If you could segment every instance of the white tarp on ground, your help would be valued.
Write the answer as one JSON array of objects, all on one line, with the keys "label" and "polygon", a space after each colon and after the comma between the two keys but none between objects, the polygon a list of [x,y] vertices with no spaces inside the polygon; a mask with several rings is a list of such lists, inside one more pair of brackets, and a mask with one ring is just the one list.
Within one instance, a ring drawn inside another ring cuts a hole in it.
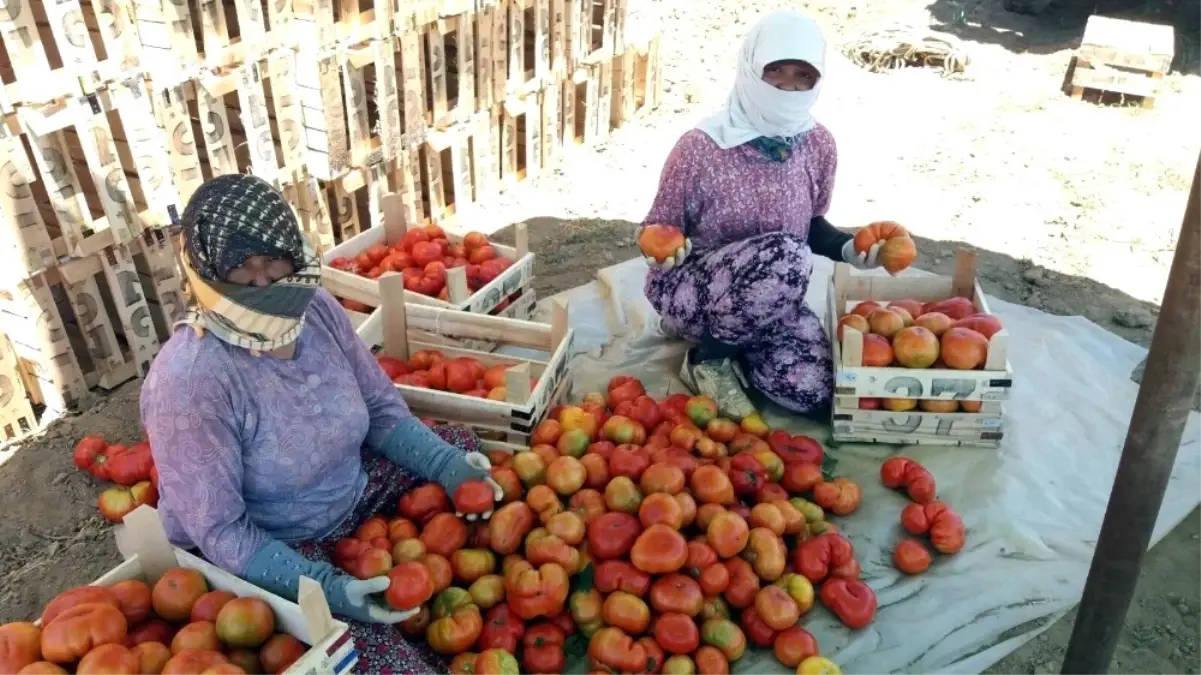
[{"label": "white tarp on ground", "polygon": [[[863,494],[861,509],[838,524],[852,540],[866,579],[878,594],[880,607],[874,624],[858,632],[846,630],[828,612],[815,607],[805,625],[818,639],[823,651],[849,672],[928,672],[979,673],[1026,642],[1079,601],[1138,388],[1128,377],[1146,351],[1079,317],[1060,317],[990,298],[990,306],[1012,334],[1010,362],[1016,376],[1001,450],[913,446],[903,449],[935,474],[941,499],[952,505],[968,525],[967,547],[956,556],[938,558],[928,573],[911,579],[894,570],[890,552],[903,533],[898,520],[906,498],[881,486],[878,471],[882,459],[899,450],[899,446],[846,444],[830,451],[839,461],[835,472],[860,482]],[[608,378],[621,373],[640,376],[652,397],[685,390],[676,375],[686,345],[661,334],[657,316],[642,294],[646,265],[638,259],[600,270],[597,281],[562,293],[548,301],[566,301],[581,353],[573,362],[574,400],[589,391],[603,391]],[[1201,446],[1195,412],[1190,419],[1152,540],[1159,541],[1201,501]],[[828,442],[830,428],[776,412],[768,414],[769,423]],[[832,262],[817,257],[808,301],[821,315]],[[785,672],[769,653],[749,653],[733,666],[736,673]]]}]

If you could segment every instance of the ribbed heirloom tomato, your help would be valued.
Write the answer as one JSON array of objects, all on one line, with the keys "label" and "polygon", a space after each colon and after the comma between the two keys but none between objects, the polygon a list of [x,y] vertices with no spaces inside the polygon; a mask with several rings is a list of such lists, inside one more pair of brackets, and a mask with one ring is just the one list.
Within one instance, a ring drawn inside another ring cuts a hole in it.
[{"label": "ribbed heirloom tomato", "polygon": [[46,660],[58,663],[70,663],[79,659],[95,646],[108,643],[122,644],[127,632],[127,623],[125,618],[114,605],[102,603],[83,603],[62,611],[42,629],[41,642],[42,657]]},{"label": "ribbed heirloom tomato", "polygon": [[445,491],[439,484],[427,483],[407,492],[398,499],[398,512],[403,516],[417,523],[424,523],[439,513],[449,512],[451,508],[450,501]]},{"label": "ribbed heirloom tomato", "polygon": [[650,575],[636,568],[628,562],[621,560],[606,560],[598,564],[595,569],[594,582],[596,589],[602,593],[612,593],[619,590],[627,592],[640,597],[647,593],[651,582]]},{"label": "ribbed heirloom tomato", "polygon": [[727,558],[737,555],[745,548],[749,538],[749,529],[745,520],[740,516],[732,511],[726,511],[715,515],[706,528],[706,538],[707,542],[721,558]]},{"label": "ribbed heirloom tomato", "polygon": [[794,626],[779,633],[776,637],[773,647],[773,653],[777,660],[783,665],[790,668],[796,668],[805,658],[818,655],[819,651],[816,639],[805,628]]},{"label": "ribbed heirloom tomato", "polygon": [[617,591],[607,596],[603,602],[602,613],[605,624],[618,628],[630,634],[639,635],[646,630],[650,622],[650,611],[646,604],[641,598],[622,591]]},{"label": "ribbed heirloom tomato", "polygon": [[695,498],[702,504],[715,504],[728,505],[733,503],[735,498],[733,486],[728,476],[719,468],[715,466],[701,466],[696,469],[690,481],[690,487]]},{"label": "ribbed heirloom tomato", "polygon": [[682,568],[687,558],[687,545],[682,535],[664,524],[655,524],[647,528],[636,540],[630,552],[630,558],[635,567],[651,574],[662,574],[676,571]]},{"label": "ribbed heirloom tomato", "polygon": [[619,629],[614,627],[604,627],[595,633],[589,643],[588,654],[595,667],[602,667],[612,672],[631,673],[641,673],[647,662],[647,653],[645,648]]}]

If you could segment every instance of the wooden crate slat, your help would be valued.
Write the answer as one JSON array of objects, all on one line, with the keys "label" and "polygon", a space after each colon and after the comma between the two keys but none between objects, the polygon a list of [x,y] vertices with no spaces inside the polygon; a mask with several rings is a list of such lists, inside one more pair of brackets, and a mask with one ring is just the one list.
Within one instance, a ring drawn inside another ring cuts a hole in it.
[{"label": "wooden crate slat", "polygon": [[160,347],[152,317],[131,252],[125,245],[117,244],[106,249],[100,256],[105,277],[114,294],[113,298],[126,340],[133,355],[135,368],[139,377],[146,377],[150,364]]},{"label": "wooden crate slat", "polygon": [[30,186],[37,178],[19,137],[9,136],[0,139],[0,178],[6,187],[0,191],[0,218],[3,222],[4,250],[5,268],[0,276],[27,277],[56,263],[52,242]]},{"label": "wooden crate slat", "polygon": [[55,271],[63,287],[74,315],[75,322],[84,339],[91,368],[89,386],[99,386],[105,389],[112,389],[135,376],[133,361],[123,353],[118,340],[114,322],[106,310],[100,287],[109,288],[98,255],[66,263]]},{"label": "wooden crate slat", "polygon": [[59,231],[70,250],[77,250],[84,243],[91,225],[90,213],[74,165],[71,161],[61,131],[43,135],[29,134],[37,167],[51,205],[56,217]]},{"label": "wooden crate slat", "polygon": [[[154,99],[156,104],[167,146],[167,161],[177,189],[178,204],[185,205],[192,195],[204,181],[197,144],[183,86],[161,89]],[[211,167],[225,169],[219,173],[235,173],[237,168],[224,105],[215,102],[203,86],[196,85],[201,129],[205,136],[206,153]],[[182,213],[183,206],[177,206],[178,213]]]},{"label": "wooden crate slat", "polygon": [[108,229],[112,233],[114,243],[121,244],[129,241],[142,232],[143,228],[141,216],[137,213],[134,202],[107,119],[104,114],[96,114],[77,124],[76,129],[92,182],[96,187],[100,203],[106,220],[93,222],[93,231]]},{"label": "wooden crate slat", "polygon": [[305,165],[307,144],[304,125],[304,115],[297,92],[296,75],[296,53],[288,48],[276,52],[268,57],[268,75],[271,94],[272,111],[275,116],[284,167],[295,169]]},{"label": "wooden crate slat", "polygon": [[363,72],[352,64],[349,58],[342,62],[340,69],[347,123],[351,166],[358,167],[364,166],[371,151],[371,131],[368,114],[366,85]]},{"label": "wooden crate slat", "polygon": [[307,165],[314,176],[321,180],[333,180],[342,174],[348,166],[350,157],[349,143],[342,110],[339,70],[334,57],[317,59],[302,52],[296,60],[296,84],[303,112],[304,130],[307,147]]},{"label": "wooden crate slat", "polygon": [[29,398],[22,380],[19,361],[4,335],[0,332],[0,443],[11,441],[34,432],[38,429],[37,419],[30,404]]},{"label": "wooden crate slat", "polygon": [[49,285],[43,275],[35,275],[17,283],[9,289],[0,289],[0,314],[13,347],[18,355],[33,366],[33,375],[41,384],[41,395],[47,408],[58,411],[73,409],[86,389],[83,373],[70,343],[63,319],[58,309]]},{"label": "wooden crate slat", "polygon": [[[143,194],[154,218],[143,226],[161,227],[177,223],[182,208],[179,202],[179,191],[176,187],[162,129],[157,126],[144,83],[140,81],[132,81],[118,87],[114,102],[119,106],[121,121],[133,154]],[[196,155],[193,143],[192,154]],[[189,123],[187,131],[191,131]]]},{"label": "wooden crate slat", "polygon": [[255,61],[238,70],[237,92],[241,110],[240,118],[244,129],[250,153],[250,162],[253,173],[270,183],[280,185],[282,177],[275,151],[275,147],[259,64]]},{"label": "wooden crate slat", "polygon": [[383,162],[392,163],[397,159],[401,146],[403,134],[401,118],[400,95],[397,85],[398,81],[398,74],[396,66],[396,52],[397,44],[394,37],[373,41],[373,50],[376,76],[374,93],[378,115],[378,134],[380,138]]}]

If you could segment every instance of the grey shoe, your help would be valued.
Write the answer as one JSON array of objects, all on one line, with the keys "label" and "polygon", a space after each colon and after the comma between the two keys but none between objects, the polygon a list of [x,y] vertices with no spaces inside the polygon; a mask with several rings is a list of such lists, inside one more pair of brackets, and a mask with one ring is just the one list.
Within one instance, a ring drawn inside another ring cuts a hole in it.
[{"label": "grey shoe", "polygon": [[711,360],[698,363],[692,363],[693,350],[689,350],[681,367],[680,378],[695,393],[705,395],[715,400],[722,415],[734,420],[739,420],[756,412],[755,407],[745,392],[750,386],[737,362],[730,359]]}]

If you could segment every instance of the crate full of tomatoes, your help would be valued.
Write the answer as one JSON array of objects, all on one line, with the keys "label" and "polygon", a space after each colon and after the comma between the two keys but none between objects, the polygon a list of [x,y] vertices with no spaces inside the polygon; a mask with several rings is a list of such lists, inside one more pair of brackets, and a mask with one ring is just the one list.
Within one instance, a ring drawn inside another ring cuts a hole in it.
[{"label": "crate full of tomatoes", "polygon": [[[552,305],[550,325],[403,303],[399,293],[392,292],[400,282],[395,275],[381,279],[385,292],[383,306],[358,328],[357,335],[376,356],[379,365],[398,388],[411,410],[417,415],[465,424],[481,431],[497,431],[523,440],[570,387],[569,364],[575,332],[568,326],[567,309],[559,304]],[[524,358],[445,346],[445,339],[460,341],[484,341],[527,354]]]},{"label": "crate full of tomatoes", "polygon": [[534,255],[528,251],[528,240],[524,224],[516,226],[516,247],[508,247],[492,242],[483,233],[471,232],[462,236],[445,232],[436,224],[416,225],[406,230],[398,207],[400,196],[388,194],[383,201],[383,224],[364,231],[323,254],[323,285],[350,310],[366,313],[380,305],[379,277],[390,272],[404,276],[405,302],[462,311],[488,314],[506,302],[511,304],[521,297],[532,282]]},{"label": "crate full of tomatoes", "polygon": [[849,265],[837,263],[827,297],[826,325],[833,349],[835,392],[832,433],[835,441],[959,445],[998,447],[1004,435],[1004,402],[1013,386],[1013,373],[1007,359],[1010,335],[998,317],[992,313],[975,277],[974,256],[961,251],[953,277],[854,275]]},{"label": "crate full of tomatoes", "polygon": [[[36,621],[0,625],[0,673],[161,673],[165,675],[283,673],[317,672],[338,674],[351,672],[358,659],[346,624],[330,619],[328,610],[308,610],[265,591],[167,543],[166,535],[153,508],[143,507],[127,516],[122,548],[128,558],[92,584],[72,587],[52,598]],[[326,605],[317,582],[303,578],[300,591],[308,607]]]},{"label": "crate full of tomatoes", "polygon": [[[394,508],[371,517],[351,537],[336,542],[334,563],[360,579],[387,575],[392,581],[383,598],[394,609],[419,611],[399,628],[414,639],[422,639],[450,661],[450,673],[561,673],[578,659],[587,659],[589,669],[607,672],[722,673],[741,659],[773,658],[800,673],[838,673],[837,666],[822,656],[816,637],[806,628],[812,617],[827,613],[853,630],[871,625],[877,607],[875,592],[863,579],[852,541],[840,533],[840,520],[852,517],[861,503],[860,487],[851,479],[823,474],[824,448],[813,438],[770,429],[757,414],[739,422],[719,417],[713,399],[676,394],[654,401],[636,378],[620,376],[576,405],[559,406],[534,430],[532,448],[487,442],[494,480],[505,494],[497,506],[484,482],[468,482],[452,495],[431,483],[404,494]],[[950,506],[937,501],[934,475],[912,460],[897,457],[881,467],[881,481],[908,497],[898,519],[909,535],[895,545],[894,562],[906,574],[918,574],[964,547],[965,526]],[[490,519],[469,521],[468,515],[494,509]]]}]

